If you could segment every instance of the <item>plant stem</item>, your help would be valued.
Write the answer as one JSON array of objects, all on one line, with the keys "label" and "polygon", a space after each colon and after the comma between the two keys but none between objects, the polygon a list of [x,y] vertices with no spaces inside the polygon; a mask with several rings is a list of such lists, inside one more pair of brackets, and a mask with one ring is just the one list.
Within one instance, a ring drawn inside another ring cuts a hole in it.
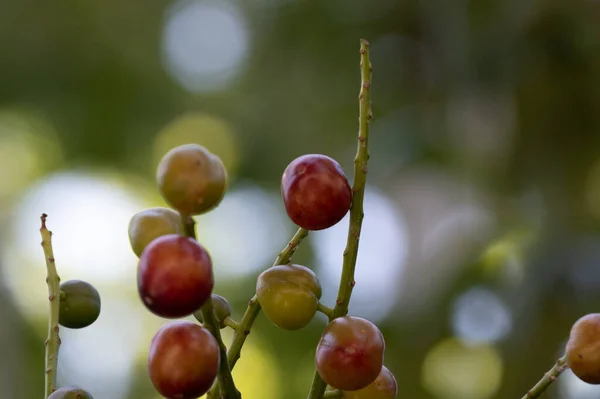
[{"label": "plant stem", "polygon": [[225,326],[226,326],[234,330],[234,331],[239,329],[239,323],[234,320],[230,317],[226,317],[223,322]]},{"label": "plant stem", "polygon": [[343,392],[340,390],[331,390],[333,391],[329,391],[325,392],[323,398],[326,399],[339,399],[343,398]]},{"label": "plant stem", "polygon": [[46,224],[47,215],[45,213],[41,215],[41,225],[40,232],[42,239],[42,246],[45,256],[47,271],[47,276],[46,281],[48,286],[49,300],[49,311],[48,336],[45,342],[45,394],[44,399],[48,398],[56,389],[56,377],[58,361],[58,355],[61,343],[59,335],[59,328],[60,290],[60,278],[57,272],[53,251],[51,238],[53,233],[47,229]]},{"label": "plant stem", "polygon": [[[232,370],[240,357],[242,348],[254,322],[260,312],[261,308],[256,293],[249,301],[248,306],[236,329],[230,346],[227,355],[229,366]],[[295,234],[283,250],[278,255],[272,266],[275,266],[289,263],[293,255],[300,244],[308,234],[308,230],[299,227]],[[214,392],[218,392],[218,387],[214,387],[209,391],[209,395]]]},{"label": "plant stem", "polygon": [[[343,254],[343,260],[342,273],[336,303],[333,312],[332,319],[347,315],[350,299],[355,282],[354,275],[358,252],[360,234],[364,215],[363,204],[368,162],[369,158],[368,143],[370,124],[372,118],[371,101],[371,82],[372,68],[369,55],[369,42],[364,39],[360,39],[360,59],[361,85],[359,95],[359,127],[357,151],[354,161],[353,201],[350,210],[350,218],[346,249]],[[322,399],[327,385],[316,370],[309,395],[309,399]]]},{"label": "plant stem", "polygon": [[[218,383],[223,393],[220,399],[241,399],[241,395],[236,387],[227,361],[225,361],[227,354],[227,350],[223,342],[220,332],[219,324],[214,314],[212,299],[210,295],[201,309],[202,316],[204,321],[203,326],[210,331],[217,341],[220,351],[220,360],[219,369],[217,377]],[[183,223],[185,227],[186,236],[196,240],[195,226],[195,222],[191,216],[182,215]],[[215,398],[209,394],[207,398]]]},{"label": "plant stem", "polygon": [[330,308],[323,304],[323,303],[320,302],[319,301],[317,310],[324,314],[328,317],[329,321],[333,319],[333,309]]},{"label": "plant stem", "polygon": [[568,367],[566,363],[566,356],[562,356],[554,365],[535,386],[526,393],[521,399],[530,399],[539,398],[546,390]]}]

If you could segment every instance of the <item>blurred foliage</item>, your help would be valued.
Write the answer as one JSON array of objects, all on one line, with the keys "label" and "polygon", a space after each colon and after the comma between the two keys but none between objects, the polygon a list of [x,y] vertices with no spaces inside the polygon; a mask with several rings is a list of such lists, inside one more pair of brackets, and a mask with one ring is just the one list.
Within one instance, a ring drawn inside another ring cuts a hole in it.
[{"label": "blurred foliage", "polygon": [[[409,265],[399,288],[397,310],[378,323],[387,338],[386,364],[397,377],[401,398],[520,398],[555,362],[574,320],[588,312],[598,311],[600,279],[599,201],[600,117],[600,2],[591,0],[451,1],[334,0],[325,2],[267,0],[235,3],[241,10],[249,28],[251,48],[235,81],[220,91],[190,93],[165,71],[161,43],[168,1],[47,2],[3,0],[0,4],[0,112],[22,112],[39,132],[32,161],[19,156],[10,137],[21,137],[17,123],[0,123],[0,158],[5,162],[0,181],[1,239],[8,243],[12,213],[27,186],[56,171],[83,168],[106,168],[152,183],[157,154],[170,140],[154,142],[164,128],[206,123],[233,136],[213,142],[231,159],[236,181],[252,181],[276,193],[283,168],[295,157],[310,152],[330,154],[350,172],[355,145],[358,84],[358,38],[365,37],[372,42],[374,120],[369,181],[387,193],[404,212],[410,231]],[[0,384],[5,398],[38,398],[43,388],[43,341],[35,331],[43,331],[44,320],[25,320],[4,288],[0,293]],[[303,398],[311,381],[312,353],[324,324],[321,318],[299,333],[283,333],[260,316],[253,333],[269,344],[258,363],[280,371],[275,378],[284,390],[283,398]],[[496,343],[473,347],[455,341],[451,321],[453,300],[472,286],[484,286],[501,298],[512,314],[512,332]],[[467,220],[464,225],[449,224],[445,244],[436,247],[425,239],[425,224],[435,222],[439,201],[455,204],[483,203],[494,221],[484,235]],[[224,281],[220,293],[229,297],[237,319],[254,289],[255,274],[242,281]],[[129,399],[153,397],[142,360],[130,390]],[[303,248],[295,261],[310,265],[313,255]],[[554,385],[547,398],[570,398]],[[485,378],[465,389],[464,376]],[[51,127],[40,126],[37,119],[51,121]]]}]

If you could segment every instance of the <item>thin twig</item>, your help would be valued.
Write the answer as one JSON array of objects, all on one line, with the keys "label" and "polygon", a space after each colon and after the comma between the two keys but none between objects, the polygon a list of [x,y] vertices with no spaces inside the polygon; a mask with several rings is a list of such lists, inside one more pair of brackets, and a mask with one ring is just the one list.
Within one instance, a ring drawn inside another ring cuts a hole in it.
[{"label": "thin twig", "polygon": [[45,342],[45,394],[44,399],[47,399],[56,389],[56,382],[58,359],[58,355],[61,343],[59,335],[59,319],[60,299],[61,295],[60,290],[60,279],[56,268],[52,245],[52,232],[47,229],[46,224],[47,215],[45,213],[41,215],[41,223],[40,232],[42,239],[41,243],[45,257],[47,272],[47,276],[46,280],[48,288],[49,300],[48,336]]},{"label": "thin twig", "polygon": [[[336,302],[331,320],[347,315],[352,291],[355,284],[354,275],[358,252],[359,242],[364,215],[363,204],[369,155],[368,144],[370,124],[372,118],[371,101],[371,80],[372,68],[369,55],[369,42],[361,38],[360,45],[360,60],[361,82],[359,97],[359,129],[357,151],[354,162],[353,202],[350,211],[350,218],[346,249],[343,255],[342,273]],[[309,395],[309,399],[322,399],[327,385],[316,370]]]},{"label": "thin twig", "polygon": [[562,356],[554,365],[535,386],[526,393],[521,399],[532,399],[539,398],[546,390],[568,367],[566,363],[566,356]]}]

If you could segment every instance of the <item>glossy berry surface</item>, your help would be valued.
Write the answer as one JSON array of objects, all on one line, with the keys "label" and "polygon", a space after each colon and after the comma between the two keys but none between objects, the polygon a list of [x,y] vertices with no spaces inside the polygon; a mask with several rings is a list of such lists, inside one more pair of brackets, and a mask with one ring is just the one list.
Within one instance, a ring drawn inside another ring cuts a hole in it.
[{"label": "glossy berry surface", "polygon": [[295,330],[305,327],[313,318],[317,309],[322,290],[316,275],[309,269],[300,265],[279,265],[263,271],[258,277],[256,289],[258,300],[267,318],[274,324],[283,329],[290,330]]},{"label": "glossy berry surface", "polygon": [[344,391],[342,398],[345,399],[394,399],[397,397],[398,389],[396,380],[392,373],[383,365],[381,372],[374,381],[366,387],[362,389],[354,391]]},{"label": "glossy berry surface", "polygon": [[317,346],[316,353],[316,367],[323,380],[332,387],[345,391],[353,391],[362,389],[373,383],[382,370],[385,346],[383,334],[373,323],[363,318],[352,316],[345,316],[334,320],[327,325]]},{"label": "glossy berry surface", "polygon": [[332,158],[319,154],[309,154],[298,157],[287,166],[282,176],[281,185],[281,191],[285,208],[290,219],[299,226],[308,230],[320,230],[328,228],[336,224],[347,214],[352,202],[352,189],[340,165]]},{"label": "glossy berry surface", "polygon": [[60,284],[61,295],[59,309],[59,324],[65,327],[75,329],[84,328],[94,323],[100,315],[101,309],[101,299],[97,290],[90,284],[84,281],[78,280],[70,280]]},{"label": "glossy berry surface", "polygon": [[209,390],[217,375],[219,364],[219,349],[217,341],[208,330],[197,324],[187,321],[176,321],[168,324],[159,329],[151,342],[147,367],[150,379],[156,390],[163,396],[167,398],[188,399],[195,399],[201,396]]},{"label": "glossy berry surface", "polygon": [[131,247],[134,253],[139,257],[146,246],[156,238],[169,234],[183,234],[183,228],[180,214],[171,209],[160,207],[155,207],[140,211],[131,218],[128,227],[128,234]]},{"label": "glossy berry surface", "polygon": [[78,387],[72,386],[68,386],[66,387],[62,387],[53,392],[47,399],[93,399],[93,396],[88,392]]},{"label": "glossy berry surface", "polygon": [[[211,295],[212,300],[213,310],[216,319],[221,329],[226,327],[224,323],[224,320],[231,315],[231,308],[229,302],[225,298],[221,296],[216,294]],[[204,323],[202,314],[201,309],[198,309],[193,315],[200,323]]]},{"label": "glossy berry surface", "polygon": [[226,170],[220,158],[212,153],[202,146],[195,144],[186,144],[172,149],[164,155],[157,168],[156,178],[159,190],[166,202],[174,209],[185,215],[196,215],[208,212],[217,206],[222,201],[227,187],[228,179]]},{"label": "glossy berry surface", "polygon": [[566,346],[566,359],[568,365],[576,376],[583,381],[590,384],[600,384],[600,314],[588,314],[575,322],[571,330],[569,339]]},{"label": "glossy berry surface", "polygon": [[143,303],[152,313],[165,318],[177,318],[189,316],[200,308],[211,294],[214,284],[211,258],[207,251],[196,241],[188,237],[175,235],[164,235],[152,241],[144,251],[139,261],[137,282],[139,295]]}]

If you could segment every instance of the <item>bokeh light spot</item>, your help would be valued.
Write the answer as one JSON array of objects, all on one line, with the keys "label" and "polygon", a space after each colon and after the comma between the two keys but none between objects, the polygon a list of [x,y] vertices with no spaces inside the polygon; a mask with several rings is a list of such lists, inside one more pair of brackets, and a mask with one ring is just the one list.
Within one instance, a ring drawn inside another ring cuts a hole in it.
[{"label": "bokeh light spot", "polygon": [[178,0],[168,9],[163,36],[163,49],[165,60],[165,66],[169,74],[186,89],[192,92],[204,92],[222,89],[237,75],[249,49],[249,35],[243,15],[234,4],[224,1],[196,0]]},{"label": "bokeh light spot", "polygon": [[207,114],[199,113],[188,113],[178,117],[159,132],[155,140],[153,157],[154,159],[153,165],[157,165],[165,154],[170,150],[175,147],[186,144],[193,143],[201,145],[205,147],[211,152],[220,157],[230,175],[234,174],[239,163],[239,158],[240,154],[237,141],[234,135],[232,126],[222,119]]},{"label": "bokeh light spot", "polygon": [[452,316],[452,325],[455,335],[464,342],[470,344],[474,344],[493,343],[505,337],[510,331],[512,327],[512,319],[509,310],[499,297],[488,289],[481,287],[473,287],[460,295],[454,302]]},{"label": "bokeh light spot", "polygon": [[[350,309],[353,315],[365,317],[375,323],[385,317],[393,310],[408,251],[408,232],[401,211],[384,193],[374,187],[368,186],[365,193],[364,206],[365,216],[361,233],[360,246],[355,273],[356,286],[354,287]],[[310,242],[315,251],[316,263],[322,270],[320,277],[323,288],[322,302],[332,307],[335,302],[341,271],[342,257],[346,244],[349,219],[349,214],[344,219],[329,229],[313,232],[309,237]]]},{"label": "bokeh light spot", "polygon": [[279,196],[268,193],[259,187],[249,183],[239,184],[234,190],[228,192],[219,206],[212,211],[196,218],[198,225],[197,232],[199,241],[205,246],[211,255],[214,264],[215,278],[221,281],[236,277],[242,277],[262,269],[270,265],[275,254],[279,252],[291,235],[290,225],[281,203]]},{"label": "bokeh light spot", "polygon": [[502,361],[498,352],[491,346],[484,345],[474,346],[468,346],[456,339],[450,338],[436,344],[427,354],[423,364],[422,373],[422,384],[428,392],[438,398],[445,399],[484,399],[491,398],[498,390],[501,383],[503,371]]},{"label": "bokeh light spot", "polygon": [[564,399],[596,399],[600,397],[600,386],[589,384],[581,380],[569,369],[565,370],[558,380],[560,385],[560,397]]}]

